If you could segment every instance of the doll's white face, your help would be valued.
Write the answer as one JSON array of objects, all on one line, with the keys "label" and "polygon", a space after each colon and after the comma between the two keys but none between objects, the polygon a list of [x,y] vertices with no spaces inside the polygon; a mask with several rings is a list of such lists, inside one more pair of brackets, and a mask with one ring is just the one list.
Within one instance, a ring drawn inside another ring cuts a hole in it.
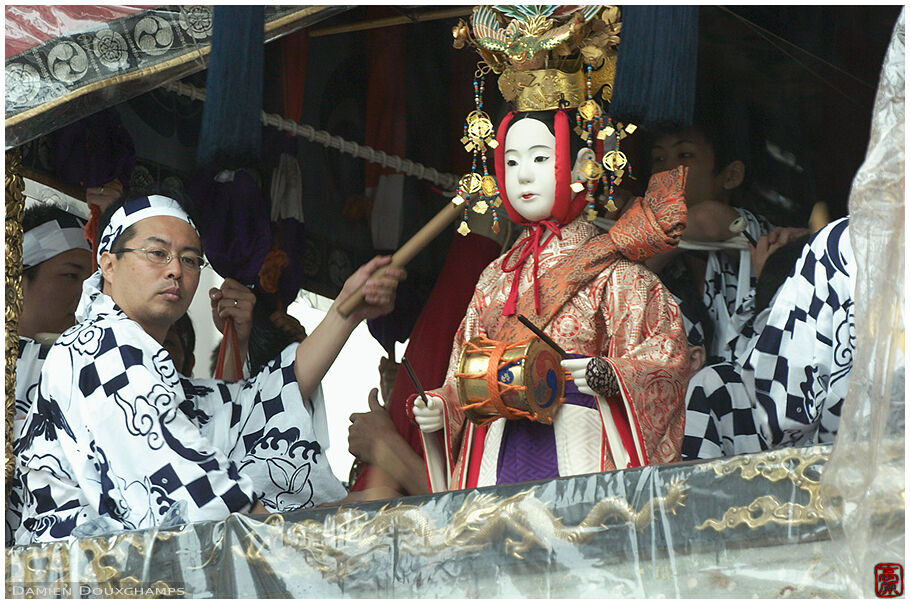
[{"label": "doll's white face", "polygon": [[510,127],[506,135],[504,156],[506,193],[514,209],[528,221],[537,221],[550,217],[554,206],[556,181],[555,168],[555,137],[543,123],[535,119],[526,118],[519,121]]}]

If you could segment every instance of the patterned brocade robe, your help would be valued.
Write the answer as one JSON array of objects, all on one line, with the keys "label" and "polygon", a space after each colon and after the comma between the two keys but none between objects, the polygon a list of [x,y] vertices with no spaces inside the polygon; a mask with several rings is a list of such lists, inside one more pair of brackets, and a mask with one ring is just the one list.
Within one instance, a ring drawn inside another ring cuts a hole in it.
[{"label": "patterned brocade robe", "polygon": [[[562,404],[550,428],[539,423],[534,430],[553,430],[559,477],[679,460],[683,433],[685,388],[690,375],[687,362],[687,342],[678,306],[658,278],[638,261],[676,246],[685,227],[684,168],[653,175],[645,198],[637,198],[607,235],[599,232],[581,216],[561,229],[561,237],[552,236],[540,252],[538,275],[541,303],[541,314],[535,314],[531,257],[521,269],[517,312],[526,316],[569,353],[603,357],[616,372],[622,393],[607,400],[598,396],[590,406]],[[445,384],[431,393],[445,399],[444,432],[422,433],[431,488],[434,492],[510,482],[499,479],[505,454],[501,447],[509,420],[501,418],[482,428],[467,421],[459,405],[455,375],[463,345],[477,335],[504,342],[520,342],[532,334],[512,316],[502,314],[515,274],[502,271],[503,256],[489,265],[480,276],[473,297],[455,337]],[[616,439],[611,446],[607,433],[617,413],[631,431],[620,440],[629,448],[637,448],[638,455],[617,451]]]}]

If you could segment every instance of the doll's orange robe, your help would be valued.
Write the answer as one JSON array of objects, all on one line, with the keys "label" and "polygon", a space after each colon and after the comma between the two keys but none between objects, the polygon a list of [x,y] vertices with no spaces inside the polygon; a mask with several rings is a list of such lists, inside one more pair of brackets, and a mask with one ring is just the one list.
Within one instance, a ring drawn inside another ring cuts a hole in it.
[{"label": "doll's orange robe", "polygon": [[[539,254],[538,282],[541,313],[535,313],[531,259],[521,268],[517,312],[529,318],[567,352],[602,357],[615,369],[621,394],[608,398],[596,396],[596,409],[581,409],[563,404],[552,421],[561,476],[679,460],[685,419],[684,397],[689,376],[688,346],[677,305],[660,280],[639,261],[675,247],[685,227],[686,208],[684,201],[685,167],[653,175],[644,198],[636,198],[608,233],[603,234],[581,216],[563,227],[559,237],[553,236]],[[513,316],[503,316],[503,308],[511,289],[514,274],[502,271],[502,257],[484,269],[454,341],[445,384],[432,392],[445,400],[444,431],[423,435],[432,491],[449,490],[494,484],[503,422],[524,420],[499,419],[482,428],[466,420],[457,396],[455,374],[463,345],[477,335],[499,341],[520,342],[532,334]],[[619,423],[622,440],[606,438],[608,432]]]}]

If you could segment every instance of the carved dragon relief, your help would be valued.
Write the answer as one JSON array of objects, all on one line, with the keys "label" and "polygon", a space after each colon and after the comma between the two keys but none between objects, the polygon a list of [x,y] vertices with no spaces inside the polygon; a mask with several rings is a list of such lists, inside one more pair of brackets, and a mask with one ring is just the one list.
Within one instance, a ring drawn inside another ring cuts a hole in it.
[{"label": "carved dragon relief", "polygon": [[[269,516],[262,523],[239,514],[228,519],[248,528],[229,547],[234,554],[248,563],[275,574],[297,575],[302,560],[321,573],[326,580],[341,582],[367,563],[372,552],[390,548],[394,538],[402,550],[417,556],[429,557],[444,552],[470,553],[502,544],[505,554],[519,560],[534,548],[551,549],[559,541],[571,544],[585,543],[601,531],[620,526],[631,526],[641,532],[650,525],[655,514],[675,514],[685,503],[687,487],[682,479],[677,478],[668,483],[665,495],[651,498],[637,510],[622,497],[608,497],[596,502],[578,525],[567,526],[551,510],[547,503],[536,497],[537,486],[505,498],[491,493],[470,494],[444,527],[436,523],[426,505],[388,504],[372,515],[357,508],[342,508],[321,520],[286,521],[280,513]],[[133,532],[83,539],[75,543],[58,542],[38,547],[7,550],[7,580],[49,584],[82,583],[127,587],[143,584],[138,577],[125,575],[125,562],[131,557],[143,557],[160,543],[193,529],[189,525],[178,532],[138,533]],[[225,542],[223,532],[207,552],[200,552],[205,561],[201,566],[187,568],[188,572],[198,571],[224,560]],[[168,585],[157,580],[153,585]]]},{"label": "carved dragon relief", "polygon": [[618,526],[632,526],[640,532],[649,526],[655,513],[674,514],[685,505],[687,486],[678,478],[669,482],[665,495],[651,498],[636,510],[622,497],[606,497],[593,505],[581,522],[574,526],[566,526],[550,509],[548,504],[536,497],[536,487],[505,497],[487,493],[469,495],[445,526],[438,526],[422,505],[388,504],[370,517],[359,509],[342,509],[321,521],[311,520],[287,522],[278,514],[268,517],[264,524],[276,530],[270,539],[267,530],[248,534],[238,549],[249,563],[265,565],[272,573],[295,573],[295,567],[286,565],[275,557],[283,545],[292,550],[327,579],[340,582],[367,563],[372,552],[391,546],[391,538],[396,537],[400,549],[416,556],[431,557],[443,552],[469,553],[497,546],[501,542],[505,555],[520,559],[534,548],[551,549],[559,541],[572,544],[585,543],[602,531]]}]

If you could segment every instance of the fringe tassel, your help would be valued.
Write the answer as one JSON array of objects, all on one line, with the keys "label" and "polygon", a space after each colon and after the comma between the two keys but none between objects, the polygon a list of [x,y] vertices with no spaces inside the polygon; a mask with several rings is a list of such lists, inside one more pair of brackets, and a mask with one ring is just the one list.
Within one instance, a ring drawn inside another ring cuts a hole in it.
[{"label": "fringe tassel", "polygon": [[692,124],[697,66],[698,34],[698,6],[655,6],[634,5],[622,7],[622,33],[618,49],[617,70],[609,113],[615,120],[647,127],[662,125],[688,126]]},{"label": "fringe tassel", "polygon": [[215,7],[213,26],[212,47],[206,83],[206,98],[203,111],[197,158],[200,167],[214,171],[239,169],[255,164],[261,155],[261,120],[263,92],[264,16],[263,6],[246,6],[224,5]]}]

